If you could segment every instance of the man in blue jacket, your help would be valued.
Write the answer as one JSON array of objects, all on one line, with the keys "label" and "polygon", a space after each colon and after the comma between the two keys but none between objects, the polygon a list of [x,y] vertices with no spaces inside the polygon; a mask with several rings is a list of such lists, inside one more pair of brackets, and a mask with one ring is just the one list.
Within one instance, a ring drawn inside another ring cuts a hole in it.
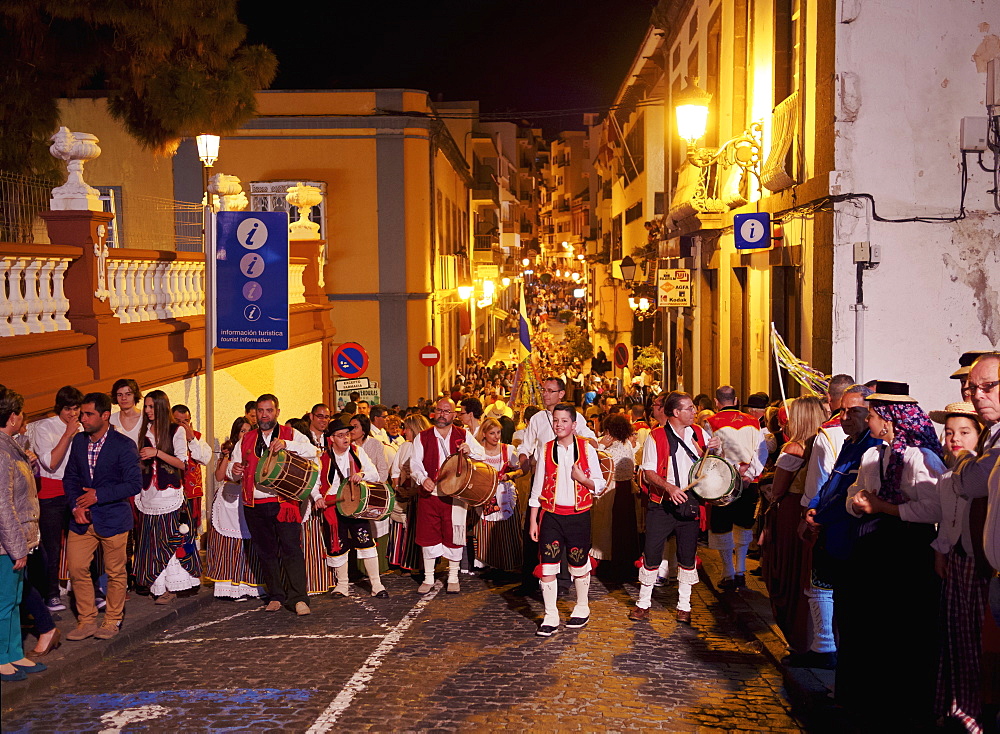
[{"label": "man in blue jacket", "polygon": [[[72,511],[67,542],[68,569],[76,600],[78,619],[78,626],[66,635],[67,640],[82,640],[91,636],[109,640],[118,633],[123,618],[127,587],[126,548],[128,533],[133,528],[133,512],[128,498],[137,495],[141,491],[142,480],[137,446],[130,438],[112,429],[109,422],[111,411],[110,397],[102,392],[85,395],[80,407],[80,422],[84,430],[73,438],[63,481],[67,501]],[[107,599],[103,624],[98,628],[93,584],[90,578],[90,565],[99,544],[103,551],[105,572],[108,576]]]}]

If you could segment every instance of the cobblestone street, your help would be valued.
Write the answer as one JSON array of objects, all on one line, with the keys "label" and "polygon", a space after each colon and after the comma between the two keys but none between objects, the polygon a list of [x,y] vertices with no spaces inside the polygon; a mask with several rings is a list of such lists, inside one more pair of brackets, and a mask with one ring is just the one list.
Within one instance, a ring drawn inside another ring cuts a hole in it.
[{"label": "cobblestone street", "polygon": [[[261,606],[213,602],[119,656],[108,658],[4,713],[4,732],[165,731],[490,730],[701,730],[800,731],[783,696],[781,675],[761,652],[759,643],[740,633],[705,583],[695,586],[693,625],[689,628],[674,622],[675,587],[656,590],[651,623],[632,623],[626,618],[635,586],[609,586],[595,579],[591,587],[591,624],[580,632],[562,629],[549,640],[534,636],[542,603],[511,594],[513,583],[499,586],[465,575],[460,596],[447,595],[438,587],[424,598],[417,595],[412,579],[393,574],[384,578],[392,596],[386,600],[371,600],[363,588],[354,587],[351,599],[313,598],[313,615],[301,619],[286,612],[264,613]],[[573,601],[559,600],[564,622]]]}]

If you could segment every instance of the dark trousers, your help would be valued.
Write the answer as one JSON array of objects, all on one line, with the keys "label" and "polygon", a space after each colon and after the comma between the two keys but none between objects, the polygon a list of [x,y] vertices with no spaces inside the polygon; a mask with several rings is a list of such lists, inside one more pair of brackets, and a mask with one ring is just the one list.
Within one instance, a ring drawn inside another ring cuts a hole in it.
[{"label": "dark trousers", "polygon": [[304,555],[301,545],[301,524],[296,522],[278,522],[277,517],[281,503],[269,502],[245,508],[245,516],[254,549],[260,561],[263,580],[271,599],[282,602],[287,606],[307,601],[307,584]]},{"label": "dark trousers", "polygon": [[21,611],[30,615],[34,621],[34,626],[38,635],[50,632],[56,626],[45,604],[41,591],[46,583],[46,560],[44,548],[40,548],[28,555],[21,600]]},{"label": "dark trousers", "polygon": [[64,494],[57,497],[39,499],[40,514],[39,519],[39,526],[41,545],[46,557],[44,584],[40,578],[37,590],[46,598],[59,597],[59,570],[62,548],[70,517],[70,511],[68,501]]},{"label": "dark trousers", "polygon": [[699,523],[698,517],[690,519],[678,519],[667,505],[670,501],[666,496],[661,504],[650,503],[646,514],[646,532],[643,559],[644,566],[648,569],[657,569],[662,561],[664,545],[671,535],[675,535],[677,540],[677,558],[679,566],[688,569],[695,569]]}]

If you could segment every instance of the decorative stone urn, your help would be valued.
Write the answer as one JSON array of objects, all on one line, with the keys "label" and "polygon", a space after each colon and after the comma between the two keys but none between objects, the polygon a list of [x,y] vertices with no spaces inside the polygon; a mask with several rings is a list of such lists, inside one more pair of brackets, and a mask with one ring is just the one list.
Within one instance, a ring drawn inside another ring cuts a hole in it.
[{"label": "decorative stone urn", "polygon": [[86,183],[83,178],[83,169],[85,162],[97,158],[101,153],[97,137],[92,134],[80,132],[72,132],[64,125],[51,139],[50,153],[56,158],[67,161],[68,176],[66,184],[53,189],[50,204],[51,210],[80,210],[103,211],[100,192]]},{"label": "decorative stone urn", "polygon": [[248,201],[245,193],[243,192],[240,179],[235,176],[220,173],[212,176],[209,182],[208,190],[213,196],[213,203],[217,211],[244,211],[248,206]]},{"label": "decorative stone urn", "polygon": [[299,219],[291,224],[289,230],[291,240],[319,240],[319,224],[308,220],[311,208],[322,202],[322,194],[318,187],[306,185],[300,182],[297,186],[289,187],[286,197],[287,202],[299,210]]}]

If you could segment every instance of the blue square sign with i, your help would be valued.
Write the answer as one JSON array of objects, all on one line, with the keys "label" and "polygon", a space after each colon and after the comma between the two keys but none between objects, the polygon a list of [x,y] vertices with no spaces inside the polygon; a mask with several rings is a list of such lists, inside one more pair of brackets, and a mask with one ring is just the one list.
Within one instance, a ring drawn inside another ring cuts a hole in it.
[{"label": "blue square sign with i", "polygon": [[752,249],[762,249],[771,247],[771,232],[770,213],[758,213],[738,214],[734,215],[734,230],[735,246],[737,250]]}]

